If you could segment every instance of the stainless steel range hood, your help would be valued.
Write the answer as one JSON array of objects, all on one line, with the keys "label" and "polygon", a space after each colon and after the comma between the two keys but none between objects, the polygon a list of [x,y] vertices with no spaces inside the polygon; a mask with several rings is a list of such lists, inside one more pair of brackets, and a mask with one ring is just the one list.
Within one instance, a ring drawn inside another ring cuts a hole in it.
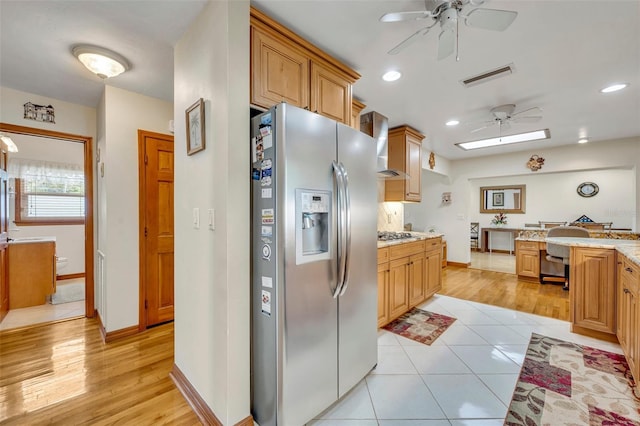
[{"label": "stainless steel range hood", "polygon": [[377,143],[377,172],[379,178],[384,179],[404,180],[410,177],[407,174],[401,171],[388,168],[388,119],[379,113],[373,111],[361,115],[360,120],[360,130],[376,139]]}]

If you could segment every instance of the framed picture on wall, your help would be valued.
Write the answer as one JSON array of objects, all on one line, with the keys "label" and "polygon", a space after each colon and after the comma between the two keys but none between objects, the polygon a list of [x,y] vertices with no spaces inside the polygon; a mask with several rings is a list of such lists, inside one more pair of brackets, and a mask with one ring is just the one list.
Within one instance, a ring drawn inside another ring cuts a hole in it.
[{"label": "framed picture on wall", "polygon": [[202,98],[197,101],[186,110],[186,130],[187,154],[190,155],[205,149],[205,127],[204,102]]},{"label": "framed picture on wall", "polygon": [[504,206],[504,192],[494,192],[493,195],[493,206]]}]

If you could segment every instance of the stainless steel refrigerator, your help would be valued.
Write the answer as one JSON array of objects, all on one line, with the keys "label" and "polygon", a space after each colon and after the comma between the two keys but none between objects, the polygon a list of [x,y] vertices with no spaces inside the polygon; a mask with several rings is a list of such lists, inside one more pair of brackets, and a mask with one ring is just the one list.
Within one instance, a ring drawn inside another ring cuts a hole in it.
[{"label": "stainless steel refrigerator", "polygon": [[251,119],[252,209],[252,317],[251,373],[252,413],[259,425],[302,426],[351,390],[377,364],[377,228],[376,141],[369,136],[320,115],[282,103]]}]

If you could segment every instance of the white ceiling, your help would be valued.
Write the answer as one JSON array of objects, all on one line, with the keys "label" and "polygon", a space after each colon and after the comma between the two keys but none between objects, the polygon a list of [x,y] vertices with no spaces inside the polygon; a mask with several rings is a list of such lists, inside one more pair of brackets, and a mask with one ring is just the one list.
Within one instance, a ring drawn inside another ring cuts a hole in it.
[{"label": "white ceiling", "polygon": [[[427,135],[424,146],[442,156],[451,159],[518,151],[541,154],[545,148],[576,143],[578,136],[585,135],[593,142],[640,135],[640,0],[534,0],[488,1],[480,7],[518,11],[518,17],[505,32],[494,32],[460,25],[458,63],[453,56],[441,61],[436,60],[437,28],[399,54],[392,57],[385,52],[428,22],[422,21],[382,24],[377,19],[386,12],[424,9],[424,1],[378,0],[254,0],[252,4],[358,71],[363,76],[354,87],[354,95],[368,106],[366,110],[375,110],[387,116],[391,126],[408,124]],[[109,48],[128,58],[133,65],[133,70],[111,80],[108,84],[163,99],[172,100],[173,60],[172,47],[205,4],[204,0],[88,1],[0,1],[0,85],[89,106],[96,106],[101,92],[102,81],[88,73],[70,53],[70,45],[77,43],[90,43]],[[536,106],[542,108],[543,120],[537,123],[513,125],[506,133],[550,128],[551,140],[464,152],[453,144],[480,138],[498,136],[497,126],[472,134],[469,130],[479,126],[464,125],[492,119],[489,111],[493,106],[514,102],[517,111]],[[513,75],[470,88],[463,87],[458,80],[511,63],[517,71]],[[630,82],[630,87],[620,92],[605,95],[598,92],[610,82]],[[384,83],[379,77],[390,68],[401,70],[404,78],[394,83]],[[443,124],[452,117],[461,120],[461,125],[450,129]]]}]

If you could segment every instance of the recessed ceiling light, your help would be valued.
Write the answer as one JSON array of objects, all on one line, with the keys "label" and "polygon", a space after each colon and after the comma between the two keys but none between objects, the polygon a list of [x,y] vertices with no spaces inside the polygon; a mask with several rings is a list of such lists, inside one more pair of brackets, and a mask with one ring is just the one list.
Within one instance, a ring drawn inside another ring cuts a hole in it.
[{"label": "recessed ceiling light", "polygon": [[627,87],[629,85],[625,83],[620,83],[618,84],[614,84],[609,86],[602,89],[601,90],[602,93],[609,93],[621,90]]},{"label": "recessed ceiling light", "polygon": [[544,129],[542,130],[505,136],[460,143],[454,144],[462,149],[467,150],[512,144],[515,143],[547,139],[550,137],[550,133],[549,129]]},{"label": "recessed ceiling light", "polygon": [[445,123],[447,127],[448,126],[455,126],[459,124],[459,121],[454,119],[453,119],[451,120],[450,120]]},{"label": "recessed ceiling light", "polygon": [[588,142],[588,139],[586,138],[580,138],[578,141],[579,144],[583,144]]},{"label": "recessed ceiling light", "polygon": [[72,48],[72,53],[85,67],[95,74],[104,79],[116,76],[130,69],[130,65],[126,59],[120,55],[107,49],[96,46],[86,45],[78,45]]},{"label": "recessed ceiling light", "polygon": [[402,74],[398,71],[392,70],[394,71],[389,71],[387,72],[382,76],[383,80],[390,82],[398,80],[401,76]]}]

